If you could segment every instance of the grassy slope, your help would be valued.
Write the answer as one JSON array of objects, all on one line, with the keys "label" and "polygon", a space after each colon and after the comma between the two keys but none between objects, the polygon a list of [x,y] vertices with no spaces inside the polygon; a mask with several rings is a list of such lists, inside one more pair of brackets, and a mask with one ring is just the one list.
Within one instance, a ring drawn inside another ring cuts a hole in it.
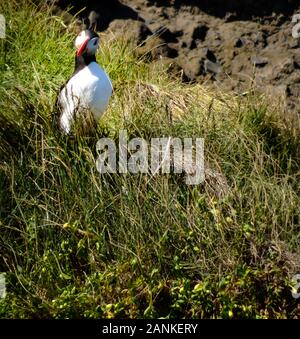
[{"label": "grassy slope", "polygon": [[111,104],[99,128],[99,135],[108,135],[117,141],[119,129],[126,128],[130,138],[140,136],[148,140],[153,136],[205,137],[206,183],[199,186],[186,186],[179,175],[161,175],[154,178],[144,175],[99,175],[94,164],[95,151],[82,139],[75,146],[57,138],[51,128],[51,112],[58,88],[73,70],[73,35],[66,32],[60,18],[50,16],[46,9],[41,12],[24,0],[17,5],[12,2],[1,3],[0,10],[8,19],[7,39],[0,41],[0,150],[1,154],[0,173],[0,272],[6,272],[8,283],[8,296],[0,302],[0,317],[260,317],[300,317],[298,302],[292,298],[289,284],[292,276],[300,272],[299,235],[299,131],[297,123],[283,117],[261,97],[250,94],[243,98],[211,92],[201,85],[188,86],[169,79],[163,70],[136,57],[134,49],[124,42],[111,39],[103,43],[98,59],[113,79],[115,91]]}]

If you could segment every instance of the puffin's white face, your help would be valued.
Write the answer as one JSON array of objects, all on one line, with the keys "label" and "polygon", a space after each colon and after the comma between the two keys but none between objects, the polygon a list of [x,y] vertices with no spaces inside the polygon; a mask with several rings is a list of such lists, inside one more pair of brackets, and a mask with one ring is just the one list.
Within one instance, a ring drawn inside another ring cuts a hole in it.
[{"label": "puffin's white face", "polygon": [[95,55],[96,52],[99,44],[99,37],[94,33],[88,30],[86,30],[79,33],[75,40],[75,45],[77,52],[77,56],[81,56],[83,53],[87,53],[89,55]]}]

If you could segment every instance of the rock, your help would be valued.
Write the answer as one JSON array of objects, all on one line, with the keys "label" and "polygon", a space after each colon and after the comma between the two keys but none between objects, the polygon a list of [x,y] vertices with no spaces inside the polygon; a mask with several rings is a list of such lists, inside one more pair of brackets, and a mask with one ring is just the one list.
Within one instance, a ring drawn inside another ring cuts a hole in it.
[{"label": "rock", "polygon": [[263,57],[252,56],[251,59],[252,62],[255,67],[263,67],[268,64],[268,59]]},{"label": "rock", "polygon": [[295,69],[295,67],[294,58],[289,57],[285,57],[277,61],[277,63],[273,65],[272,72],[272,80],[275,81],[280,81],[285,78],[291,74],[292,74]]},{"label": "rock", "polygon": [[156,59],[164,57],[167,58],[176,58],[178,55],[178,51],[167,44],[165,43],[163,43],[159,45],[151,50],[151,53],[152,59]]},{"label": "rock", "polygon": [[175,42],[179,41],[177,39],[176,33],[172,32],[167,28],[163,27],[160,27],[153,32],[153,33],[159,36],[159,37],[167,42],[172,43],[170,42]]},{"label": "rock", "polygon": [[266,92],[270,97],[277,98],[285,98],[287,93],[287,85],[277,85],[275,86],[270,85],[266,86]]},{"label": "rock", "polygon": [[181,65],[184,71],[184,72],[190,81],[195,81],[198,76],[204,73],[204,67],[203,60],[200,58],[194,57],[194,58],[187,60],[184,61]]},{"label": "rock", "polygon": [[225,22],[231,22],[237,20],[237,15],[236,13],[232,13],[228,12],[230,13],[226,13],[225,18],[224,17]]},{"label": "rock", "polygon": [[204,63],[204,70],[206,73],[219,74],[222,70],[221,64],[213,62],[209,60],[205,60]]},{"label": "rock", "polygon": [[287,96],[290,97],[294,97],[299,98],[300,96],[300,84],[298,83],[292,83],[287,86]]},{"label": "rock", "polygon": [[289,42],[289,48],[293,49],[298,48],[300,47],[300,39],[293,39],[293,40]]},{"label": "rock", "polygon": [[206,36],[207,32],[209,29],[206,25],[200,25],[195,28],[193,32],[192,37],[193,40],[197,40],[204,41]]},{"label": "rock", "polygon": [[151,69],[155,72],[160,69],[162,69],[166,71],[170,76],[178,79],[179,78],[184,82],[188,82],[189,80],[181,66],[178,63],[178,62],[173,59],[165,57],[166,58],[159,59],[151,65]]},{"label": "rock", "polygon": [[190,49],[194,49],[198,47],[199,44],[205,40],[207,32],[210,29],[205,25],[199,25],[194,28],[192,32],[192,36],[190,37],[189,38],[188,45]]},{"label": "rock", "polygon": [[143,41],[150,35],[152,35],[152,33],[146,25],[140,21],[129,19],[123,20],[125,19],[117,19],[113,21],[112,21],[109,26],[107,32],[112,33],[117,37],[121,37],[134,42],[137,44],[139,44]]},{"label": "rock", "polygon": [[241,48],[244,44],[243,40],[242,38],[238,38],[234,40],[233,46],[239,48]]},{"label": "rock", "polygon": [[182,41],[180,45],[181,48],[187,48],[187,43],[184,41]]},{"label": "rock", "polygon": [[266,33],[262,31],[260,31],[258,32],[252,33],[251,38],[252,42],[253,40],[254,45],[258,47],[263,48],[266,46]]},{"label": "rock", "polygon": [[208,48],[204,48],[203,50],[205,55],[207,59],[214,63],[218,62],[217,61],[217,59],[214,53]]},{"label": "rock", "polygon": [[141,56],[146,56],[148,57],[152,60],[154,60],[162,58],[176,58],[178,55],[178,51],[174,48],[173,48],[162,39],[156,36],[152,36],[154,37],[149,38],[143,45],[137,48],[137,53]]},{"label": "rock", "polygon": [[300,68],[300,48],[298,49],[296,49],[295,52],[294,58],[293,58],[295,70],[294,73],[295,73],[296,71],[297,73]]}]

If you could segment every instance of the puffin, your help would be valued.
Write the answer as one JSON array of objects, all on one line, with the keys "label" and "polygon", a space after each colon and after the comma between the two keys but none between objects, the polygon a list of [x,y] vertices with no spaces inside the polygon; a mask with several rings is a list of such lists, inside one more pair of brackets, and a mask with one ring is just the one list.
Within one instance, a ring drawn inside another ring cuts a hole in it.
[{"label": "puffin", "polygon": [[81,31],[78,35],[75,40],[76,55],[75,56],[75,68],[73,74],[60,90],[57,98],[56,105],[58,116],[56,116],[56,121],[59,129],[63,134],[73,136],[75,131],[80,134],[87,135],[93,134],[96,130],[98,122],[108,106],[113,89],[110,78],[97,62],[96,58],[96,54],[99,44],[99,35],[96,33],[91,24],[88,28]]}]

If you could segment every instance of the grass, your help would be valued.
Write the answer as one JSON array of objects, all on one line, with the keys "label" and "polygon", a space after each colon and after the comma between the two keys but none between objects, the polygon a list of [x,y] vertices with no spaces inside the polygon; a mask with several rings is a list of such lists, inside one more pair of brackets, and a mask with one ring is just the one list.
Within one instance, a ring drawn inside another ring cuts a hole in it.
[{"label": "grass", "polygon": [[125,41],[116,40],[113,36],[104,36],[97,60],[110,75],[115,89],[109,108],[99,126],[99,136],[108,136],[117,141],[119,129],[126,129],[129,138],[142,137],[149,141],[152,137],[201,137],[205,139],[206,182],[197,186],[187,186],[181,176],[173,174],[155,176],[126,174],[100,175],[95,166],[96,149],[82,137],[74,145],[58,136],[52,126],[51,117],[57,91],[72,72],[74,52],[73,47],[74,34],[65,29],[61,18],[52,15],[49,9],[24,1],[1,1],[0,11],[7,19],[7,38],[0,41],[0,156],[0,272],[6,272],[7,296],[0,301],[0,317],[5,318],[213,318],[300,318],[299,302],[291,295],[291,278],[300,271],[299,232],[300,223],[299,172],[299,119],[282,113],[281,108],[250,89],[247,96],[222,93],[200,85],[185,85],[171,78],[163,68],[139,56],[138,49]]}]

